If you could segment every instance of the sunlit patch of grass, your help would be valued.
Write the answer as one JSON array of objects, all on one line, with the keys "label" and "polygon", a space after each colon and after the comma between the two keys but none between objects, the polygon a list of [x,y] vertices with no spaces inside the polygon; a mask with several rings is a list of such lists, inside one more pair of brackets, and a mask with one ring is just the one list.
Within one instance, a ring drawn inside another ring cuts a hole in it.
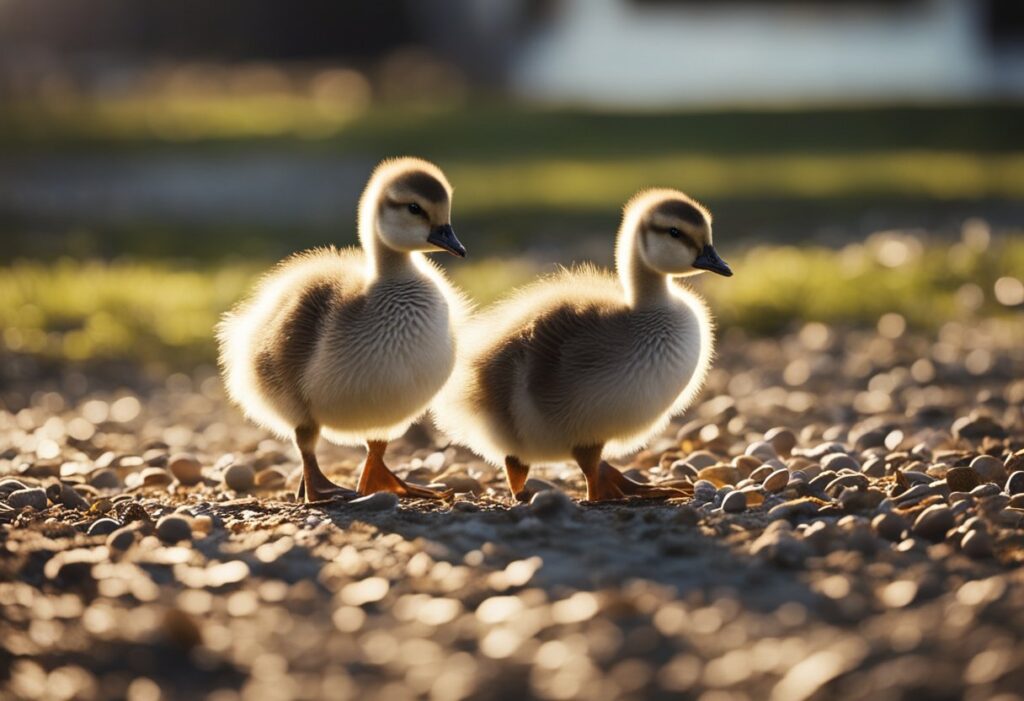
[{"label": "sunlit patch of grass", "polygon": [[703,280],[702,287],[724,325],[738,325],[755,332],[771,333],[794,321],[814,320],[852,324],[873,324],[885,313],[900,313],[912,327],[930,329],[950,320],[1006,314],[1020,314],[1020,309],[1011,309],[998,304],[993,293],[995,281],[1004,276],[1020,276],[1024,266],[1024,242],[1008,238],[975,248],[962,242],[951,246],[923,246],[915,237],[885,233],[869,238],[865,244],[850,245],[840,251],[816,247],[769,246],[753,248],[736,259],[735,276],[727,280]]},{"label": "sunlit patch of grass", "polygon": [[983,154],[960,152],[895,151],[838,155],[834,154],[734,155],[679,153],[661,156],[622,157],[580,160],[549,159],[488,163],[452,163],[448,168],[451,181],[458,184],[459,210],[472,213],[500,208],[551,207],[601,209],[629,198],[638,188],[671,185],[710,198],[783,196],[809,199],[852,196],[923,197],[935,199],[1024,197],[1024,153]]},{"label": "sunlit patch of grass", "polygon": [[136,95],[98,100],[83,99],[52,104],[14,104],[7,107],[2,116],[18,133],[21,139],[30,143],[52,141],[133,143],[155,140],[175,143],[196,141],[253,139],[287,137],[320,138],[337,133],[364,112],[361,106],[318,101],[301,94],[264,93],[246,95],[198,96]]},{"label": "sunlit patch of grass", "polygon": [[[929,246],[916,237],[902,234],[880,234],[837,251],[821,247],[760,246],[744,252],[725,251],[737,275],[728,279],[706,275],[695,282],[711,305],[720,327],[741,327],[753,333],[773,333],[793,323],[813,320],[854,325],[873,325],[883,313],[901,314],[912,328],[935,329],[945,321],[997,315],[1020,316],[1021,310],[1000,305],[993,292],[997,279],[1020,276],[1024,268],[1024,241],[1014,238]],[[234,264],[195,270],[171,263],[85,262],[63,260],[55,264],[16,263],[0,271],[0,339],[9,351],[44,355],[65,360],[108,358],[155,360],[181,365],[214,359],[213,328],[220,314],[243,295],[264,265]],[[453,278],[481,306],[551,268],[527,259],[488,259],[451,268]]]},{"label": "sunlit patch of grass", "polygon": [[0,274],[0,331],[4,344],[10,350],[75,360],[94,358],[158,358],[190,362],[212,358],[212,328],[220,312],[230,305],[249,282],[256,269],[243,266],[226,266],[208,270],[192,270],[165,264],[81,262],[65,259],[51,265],[32,262],[15,263]]}]

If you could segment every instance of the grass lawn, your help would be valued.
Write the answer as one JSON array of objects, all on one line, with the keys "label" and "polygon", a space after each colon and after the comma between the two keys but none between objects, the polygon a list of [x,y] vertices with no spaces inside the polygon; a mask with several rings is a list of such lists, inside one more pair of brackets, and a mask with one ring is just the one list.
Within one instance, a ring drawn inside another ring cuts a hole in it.
[{"label": "grass lawn", "polygon": [[[818,247],[760,246],[730,260],[737,274],[730,280],[702,275],[697,286],[709,300],[721,328],[737,326],[754,333],[773,333],[795,322],[811,320],[853,324],[874,324],[883,313],[899,313],[913,327],[935,329],[946,320],[985,315],[1020,315],[1020,309],[1001,306],[992,293],[1000,277],[1019,276],[1024,267],[1024,241],[1007,239],[973,247],[965,243],[924,245],[918,238],[887,234],[837,251]],[[0,270],[0,331],[4,345],[11,351],[36,353],[64,359],[116,358],[163,361],[182,366],[213,360],[212,328],[219,315],[243,295],[264,264],[252,263],[196,267],[164,262],[81,262],[65,259],[56,263],[20,262]],[[451,275],[481,305],[549,268],[521,259],[492,258],[450,267]]]}]

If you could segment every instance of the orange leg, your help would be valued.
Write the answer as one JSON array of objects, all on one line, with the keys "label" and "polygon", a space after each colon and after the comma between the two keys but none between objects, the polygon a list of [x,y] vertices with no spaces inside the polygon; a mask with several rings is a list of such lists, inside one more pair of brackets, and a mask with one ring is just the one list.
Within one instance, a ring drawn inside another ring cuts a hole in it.
[{"label": "orange leg", "polygon": [[359,496],[356,492],[339,486],[330,481],[323,473],[320,468],[314,451],[320,435],[320,427],[312,424],[295,428],[295,442],[300,452],[302,461],[303,473],[296,495],[297,499],[308,503],[338,498],[350,499]]},{"label": "orange leg", "polygon": [[573,455],[584,474],[587,484],[587,501],[621,500],[630,497],[649,499],[680,497],[686,496],[685,492],[674,488],[650,486],[635,481],[625,476],[617,469],[601,459],[603,445],[578,447],[573,450]]},{"label": "orange leg", "polygon": [[357,490],[360,495],[367,495],[377,492],[385,491],[394,493],[401,497],[436,499],[445,499],[452,495],[453,490],[438,491],[410,484],[397,477],[387,466],[384,461],[384,455],[387,445],[387,441],[369,441],[367,457],[363,467]]},{"label": "orange leg", "polygon": [[528,501],[528,496],[524,490],[530,468],[530,466],[522,463],[519,459],[513,456],[506,456],[505,460],[506,474],[508,485],[513,497],[519,501]]}]

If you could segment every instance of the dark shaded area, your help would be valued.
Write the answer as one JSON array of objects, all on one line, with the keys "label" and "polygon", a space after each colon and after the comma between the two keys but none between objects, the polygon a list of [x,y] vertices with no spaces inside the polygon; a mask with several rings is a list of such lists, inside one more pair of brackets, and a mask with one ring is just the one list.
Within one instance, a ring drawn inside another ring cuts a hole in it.
[{"label": "dark shaded area", "polygon": [[272,0],[228,0],[213,3],[194,0],[135,2],[128,0],[97,0],[86,3],[69,3],[58,0],[32,0],[28,2],[11,2],[0,14],[7,29],[0,29],[0,39],[30,47],[43,45],[60,54],[92,53],[116,53],[139,56],[236,60],[253,59],[368,58],[413,40],[416,34],[403,0],[376,0],[372,2],[339,2],[328,0],[311,0],[300,5]]}]

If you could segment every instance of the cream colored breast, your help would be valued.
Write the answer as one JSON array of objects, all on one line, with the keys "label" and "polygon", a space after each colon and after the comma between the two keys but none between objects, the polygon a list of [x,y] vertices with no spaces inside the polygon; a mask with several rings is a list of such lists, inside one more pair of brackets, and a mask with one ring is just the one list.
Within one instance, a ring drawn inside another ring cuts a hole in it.
[{"label": "cream colored breast", "polygon": [[332,318],[320,341],[305,377],[305,389],[315,416],[326,425],[342,428],[371,427],[400,422],[421,411],[450,375],[454,362],[455,344],[450,326],[448,305],[440,291],[426,279],[380,282],[370,286],[359,303],[347,305]]}]

